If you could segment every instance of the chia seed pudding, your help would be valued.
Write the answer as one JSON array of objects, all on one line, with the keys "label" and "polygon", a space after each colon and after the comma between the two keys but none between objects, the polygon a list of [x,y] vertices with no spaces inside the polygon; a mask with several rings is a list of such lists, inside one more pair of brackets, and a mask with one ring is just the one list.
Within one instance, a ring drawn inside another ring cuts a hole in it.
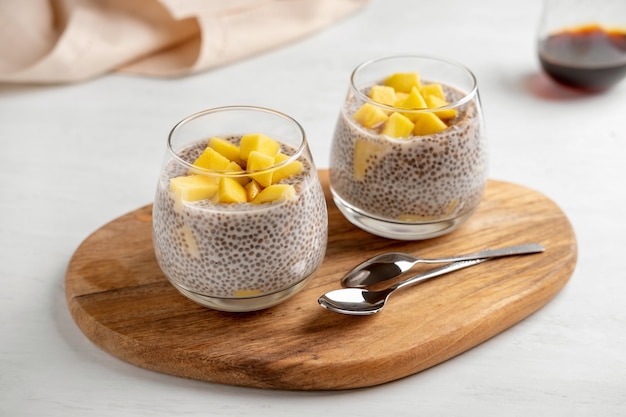
[{"label": "chia seed pudding", "polygon": [[[382,135],[379,130],[365,128],[353,120],[353,114],[364,103],[351,94],[344,104],[338,120],[331,149],[330,172],[331,185],[334,196],[353,209],[373,218],[388,219],[398,223],[431,222],[469,216],[478,205],[482,197],[487,175],[487,147],[481,119],[479,104],[473,99],[457,108],[457,114],[446,130],[434,134],[397,139]],[[355,175],[355,146],[366,150],[365,169],[361,175]],[[448,102],[454,103],[466,95],[462,92],[442,83]]]},{"label": "chia seed pudding", "polygon": [[[177,205],[170,189],[170,179],[187,173],[188,168],[173,160],[167,161],[158,183],[153,210],[153,236],[156,255],[160,267],[171,282],[180,290],[205,297],[220,299],[231,299],[255,297],[276,293],[297,285],[312,275],[324,258],[327,241],[327,214],[325,201],[315,168],[305,155],[298,157],[303,165],[302,172],[280,181],[295,186],[296,197],[292,199],[261,204],[239,203],[223,204],[213,203],[210,199],[188,202]],[[199,141],[179,152],[179,156],[186,161],[193,162],[206,146],[206,141]],[[294,149],[281,143],[281,152],[287,155],[294,155]],[[229,138],[235,145],[239,138]]]}]

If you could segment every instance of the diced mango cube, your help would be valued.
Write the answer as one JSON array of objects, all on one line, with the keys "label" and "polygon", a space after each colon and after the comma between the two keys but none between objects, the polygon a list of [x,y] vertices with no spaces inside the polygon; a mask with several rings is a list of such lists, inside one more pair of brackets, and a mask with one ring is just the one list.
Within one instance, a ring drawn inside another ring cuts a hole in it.
[{"label": "diced mango cube", "polygon": [[200,258],[200,252],[198,244],[192,229],[189,225],[185,224],[179,229],[179,235],[183,242],[183,248],[184,252],[193,258]]},{"label": "diced mango cube", "polygon": [[[295,160],[278,169],[273,172],[272,183],[276,183],[283,179],[296,175],[302,171],[303,165],[301,161]],[[274,164],[278,164],[288,159],[289,156],[278,152],[274,159]]]},{"label": "diced mango cube", "polygon": [[[434,95],[430,95],[425,97],[427,104],[429,108],[437,108],[445,106],[448,104],[446,100]],[[439,111],[434,112],[438,117],[444,120],[449,120],[457,116],[457,109],[444,109]]]},{"label": "diced mango cube", "polygon": [[419,73],[415,72],[407,72],[405,73],[395,73],[388,77],[384,81],[384,85],[392,87],[397,92],[410,93],[413,87],[420,88],[420,78]]},{"label": "diced mango cube", "polygon": [[251,151],[256,151],[273,157],[280,151],[280,144],[272,138],[260,133],[255,134],[249,134],[242,136],[240,143],[240,158],[243,160],[247,160]]},{"label": "diced mango cube", "polygon": [[[247,160],[247,165],[246,169],[250,171],[264,170],[273,166],[274,164],[274,157],[254,150],[249,153]],[[261,186],[266,187],[272,184],[273,171],[250,174],[251,178],[258,182]]]},{"label": "diced mango cube", "polygon": [[396,94],[394,89],[390,86],[374,85],[370,90],[368,95],[370,99],[378,103],[386,105],[393,106],[396,100]]},{"label": "diced mango cube", "polygon": [[214,170],[223,171],[227,170],[229,165],[231,161],[227,158],[222,155],[212,148],[207,147],[199,157],[194,161],[193,166],[209,170]]},{"label": "diced mango cube", "polygon": [[396,99],[393,105],[395,107],[402,107],[402,106],[404,102],[408,97],[409,94],[408,93],[396,92]]},{"label": "diced mango cube", "polygon": [[247,196],[247,201],[251,201],[261,192],[262,188],[256,181],[252,180],[249,183],[244,186]]},{"label": "diced mango cube", "polygon": [[402,103],[401,107],[407,109],[423,109],[428,107],[424,98],[420,92],[416,87],[413,87],[406,98]]},{"label": "diced mango cube", "polygon": [[236,297],[252,297],[257,296],[261,294],[261,290],[259,289],[239,289],[233,291],[233,296]]},{"label": "diced mango cube", "polygon": [[442,87],[441,84],[435,83],[429,83],[431,84],[426,84],[421,86],[420,90],[421,94],[425,97],[431,95],[437,96],[438,97],[443,100],[445,100],[445,95]]},{"label": "diced mango cube", "polygon": [[189,175],[172,178],[170,181],[170,189],[174,194],[177,206],[181,206],[183,201],[196,201],[210,198],[217,192],[218,188],[215,178],[204,175]]},{"label": "diced mango cube", "polygon": [[387,120],[388,116],[383,110],[369,103],[365,103],[353,114],[353,119],[359,123],[364,127],[369,129]]},{"label": "diced mango cube", "polygon": [[216,151],[226,158],[239,164],[240,162],[240,150],[238,146],[224,139],[217,137],[211,137],[208,142],[208,146]]},{"label": "diced mango cube", "polygon": [[[411,91],[406,98],[403,103],[401,103],[399,107],[406,109],[423,109],[427,108],[427,104],[425,100],[417,88],[413,87]],[[403,112],[402,114],[410,120],[413,121],[415,120],[415,112]]]},{"label": "diced mango cube", "polygon": [[[227,168],[227,171],[232,172],[238,173],[239,172],[243,172],[243,168],[237,163],[233,161],[231,161]],[[240,175],[242,176],[233,176],[232,178],[242,185],[246,185],[250,180],[248,176],[244,175]]]},{"label": "diced mango cube", "polygon": [[218,193],[217,194],[217,203],[241,203],[247,201],[247,196],[246,191],[242,185],[232,178],[228,177],[220,178]]},{"label": "diced mango cube", "polygon": [[412,121],[400,113],[394,112],[389,118],[381,134],[388,136],[396,138],[408,137],[414,129],[414,125]]},{"label": "diced mango cube", "polygon": [[372,142],[358,138],[355,142],[353,160],[353,180],[360,181],[364,179],[366,171],[369,166],[369,161],[371,157],[380,154],[385,150],[385,146],[381,143]]},{"label": "diced mango cube", "polygon": [[292,185],[284,184],[274,184],[262,190],[251,202],[255,204],[260,204],[275,201],[282,201],[290,199],[295,197],[296,193],[295,189]]},{"label": "diced mango cube", "polygon": [[436,115],[433,113],[425,112],[418,115],[420,116],[416,119],[415,124],[413,131],[414,135],[427,135],[437,133],[447,129],[447,125]]}]

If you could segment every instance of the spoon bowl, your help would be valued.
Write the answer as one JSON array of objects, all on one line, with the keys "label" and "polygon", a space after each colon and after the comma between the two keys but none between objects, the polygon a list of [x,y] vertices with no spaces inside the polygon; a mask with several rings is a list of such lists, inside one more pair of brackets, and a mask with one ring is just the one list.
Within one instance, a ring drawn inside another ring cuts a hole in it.
[{"label": "spoon bowl", "polygon": [[384,290],[376,291],[358,288],[344,288],[328,292],[317,299],[320,306],[329,310],[339,313],[350,315],[369,315],[377,313],[383,309],[388,299],[393,292],[401,288],[421,282],[444,274],[450,272],[477,264],[488,260],[488,258],[468,260],[454,262],[432,270],[423,274],[416,275],[406,280],[400,282]]},{"label": "spoon bowl", "polygon": [[488,249],[479,252],[451,257],[440,258],[434,259],[422,258],[409,254],[400,252],[391,252],[378,255],[373,257],[357,266],[349,272],[342,278],[341,283],[343,287],[354,288],[363,288],[377,284],[395,278],[408,271],[415,265],[419,263],[437,263],[452,262],[517,255],[536,253],[544,251],[544,247],[536,243],[531,243],[492,250]]}]

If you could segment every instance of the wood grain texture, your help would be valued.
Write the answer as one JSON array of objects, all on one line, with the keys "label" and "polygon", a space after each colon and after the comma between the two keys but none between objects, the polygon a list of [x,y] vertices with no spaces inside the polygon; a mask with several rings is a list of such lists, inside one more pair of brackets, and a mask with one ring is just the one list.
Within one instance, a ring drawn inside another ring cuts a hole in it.
[{"label": "wood grain texture", "polygon": [[[537,310],[555,296],[571,277],[576,264],[577,248],[574,232],[566,216],[556,204],[540,193],[515,184],[490,179],[482,205],[467,223],[451,234],[426,241],[405,242],[376,237],[358,229],[345,220],[334,205],[329,193],[327,171],[319,171],[329,207],[329,241],[324,263],[306,288],[281,305],[254,313],[228,313],[211,310],[198,305],[179,294],[160,271],[153,254],[151,224],[151,205],[133,211],[103,226],[82,243],[70,261],[65,280],[66,299],[71,314],[84,334],[105,351],[125,361],[147,369],[183,377],[232,385],[291,390],[331,390],[373,386],[414,374],[466,351],[518,322]],[[536,241],[546,247],[545,253],[494,260],[428,281],[393,295],[385,310],[373,316],[345,316],[322,309],[316,299],[325,292],[337,288],[344,273],[367,258],[384,251],[404,251],[427,257],[446,256]]]}]

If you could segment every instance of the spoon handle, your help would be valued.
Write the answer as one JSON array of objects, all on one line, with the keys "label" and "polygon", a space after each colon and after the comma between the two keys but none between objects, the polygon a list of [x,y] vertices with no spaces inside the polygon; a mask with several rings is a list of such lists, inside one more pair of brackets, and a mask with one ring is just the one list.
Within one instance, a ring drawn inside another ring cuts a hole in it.
[{"label": "spoon handle", "polygon": [[453,262],[437,268],[435,268],[425,273],[419,274],[398,283],[392,286],[387,290],[389,293],[403,287],[418,283],[441,275],[461,269],[481,263],[488,260],[490,258],[482,258],[478,259],[470,259]]},{"label": "spoon handle", "polygon": [[421,259],[422,262],[453,262],[481,258],[491,258],[515,255],[543,252],[545,250],[542,245],[535,243],[528,243],[530,244],[525,244],[496,249],[487,249],[479,252],[446,258],[441,258],[434,260]]}]

